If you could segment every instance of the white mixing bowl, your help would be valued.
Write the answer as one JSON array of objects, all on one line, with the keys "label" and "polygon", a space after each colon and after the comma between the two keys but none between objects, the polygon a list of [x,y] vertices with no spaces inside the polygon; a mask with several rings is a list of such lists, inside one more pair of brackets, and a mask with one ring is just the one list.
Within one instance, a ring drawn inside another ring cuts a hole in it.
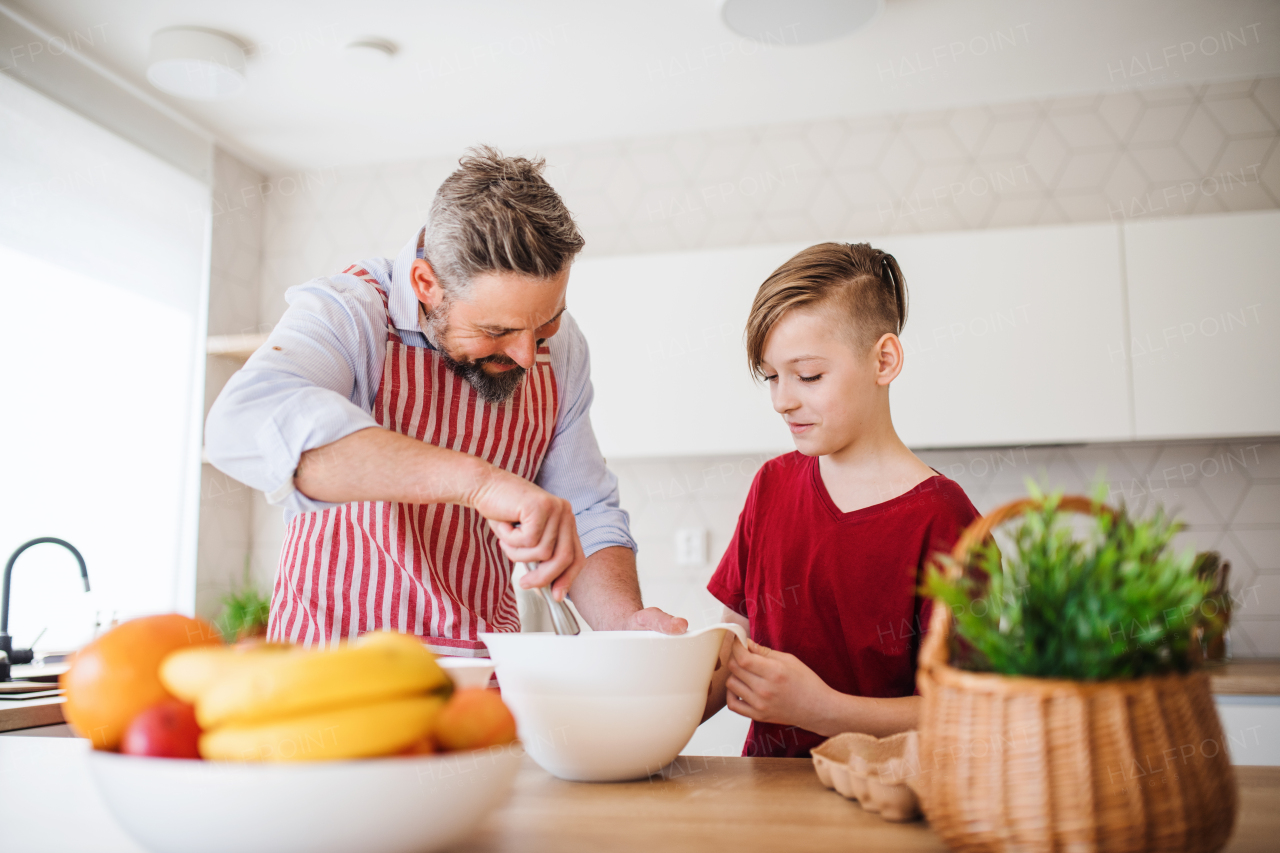
[{"label": "white mixing bowl", "polygon": [[747,638],[741,626],[725,623],[675,637],[647,631],[593,632],[568,637],[541,633],[485,633],[480,635],[494,661],[503,699],[513,711],[526,752],[542,767],[559,778],[574,781],[616,781],[645,778],[670,763],[690,739],[699,724],[724,631],[731,630],[743,641]]},{"label": "white mixing bowl", "polygon": [[486,688],[494,671],[494,665],[492,661],[486,658],[476,658],[443,656],[436,659],[437,664],[448,674],[455,686],[460,689],[471,688]]},{"label": "white mixing bowl", "polygon": [[426,853],[447,848],[465,837],[508,793],[524,751],[518,742],[503,747],[420,757],[393,757],[365,760],[283,764],[240,763],[139,757],[92,750],[88,757],[91,775],[108,810],[134,839],[152,853]]}]

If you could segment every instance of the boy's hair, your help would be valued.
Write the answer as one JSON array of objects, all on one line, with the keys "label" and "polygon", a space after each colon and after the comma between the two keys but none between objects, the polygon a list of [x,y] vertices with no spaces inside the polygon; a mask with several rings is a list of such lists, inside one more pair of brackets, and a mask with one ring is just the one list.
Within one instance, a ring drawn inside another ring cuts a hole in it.
[{"label": "boy's hair", "polygon": [[585,243],[561,197],[542,176],[546,160],[504,156],[489,145],[470,148],[459,161],[460,168],[447,177],[434,196],[423,241],[423,253],[448,292],[464,297],[476,273],[508,271],[543,280],[566,270]]},{"label": "boy's hair", "polygon": [[746,329],[747,356],[752,374],[763,379],[763,352],[768,335],[778,321],[790,310],[807,307],[821,309],[846,328],[859,349],[868,349],[886,333],[900,334],[907,319],[908,297],[906,284],[895,257],[865,243],[851,244],[829,242],[814,245],[798,253],[773,272],[760,287],[754,299]]}]

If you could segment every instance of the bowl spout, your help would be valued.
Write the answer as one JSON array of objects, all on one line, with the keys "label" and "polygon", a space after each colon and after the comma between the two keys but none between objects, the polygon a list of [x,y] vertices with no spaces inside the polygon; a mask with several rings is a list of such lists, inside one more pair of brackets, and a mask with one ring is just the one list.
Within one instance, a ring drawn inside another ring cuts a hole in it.
[{"label": "bowl spout", "polygon": [[735,635],[740,643],[748,647],[748,636],[745,628],[738,624],[729,622],[722,622],[686,633],[684,636],[689,637],[698,636],[708,633],[727,630]]}]

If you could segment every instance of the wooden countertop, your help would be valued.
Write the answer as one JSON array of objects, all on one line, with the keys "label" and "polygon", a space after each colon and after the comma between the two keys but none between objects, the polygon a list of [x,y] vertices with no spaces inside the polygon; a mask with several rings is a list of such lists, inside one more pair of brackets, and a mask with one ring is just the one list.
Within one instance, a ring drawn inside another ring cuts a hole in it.
[{"label": "wooden countertop", "polygon": [[[650,781],[607,784],[568,783],[553,778],[525,757],[509,799],[488,816],[468,839],[451,850],[472,853],[598,853],[687,853],[716,850],[816,853],[847,850],[944,851],[941,841],[924,821],[892,825],[820,785],[809,759],[682,757]],[[61,737],[0,736],[0,819],[7,853],[40,853],[51,850],[92,850],[104,853],[143,853],[110,815],[91,780],[83,754],[88,745],[57,730]],[[1241,802],[1234,835],[1225,849],[1231,853],[1273,851],[1280,836],[1280,767],[1236,767]]]},{"label": "wooden countertop", "polygon": [[35,699],[0,701],[0,732],[5,732],[64,723],[63,707],[65,696],[53,696]]},{"label": "wooden countertop", "polygon": [[1217,695],[1280,695],[1280,659],[1245,659],[1222,663],[1206,663],[1206,669],[1210,672],[1212,692]]},{"label": "wooden countertop", "polygon": [[[63,695],[36,699],[12,699],[0,700],[0,732],[5,732],[64,723],[62,706],[65,702]],[[58,688],[57,678],[70,667],[65,662],[46,665],[25,664],[12,666],[11,677],[17,681],[37,681],[48,682],[48,688]]]},{"label": "wooden countertop", "polygon": [[[845,851],[852,849],[907,851],[946,851],[945,846],[924,821],[902,824],[889,823],[820,785],[809,759],[681,757],[659,777],[643,782],[604,784],[567,783],[551,777],[526,758],[509,801],[490,816],[477,832],[455,850],[479,853],[506,851],[567,853],[608,850],[612,853],[679,853],[710,850],[757,851]],[[1229,853],[1273,852],[1280,830],[1280,767],[1236,767],[1242,801],[1235,832],[1225,850]]]}]

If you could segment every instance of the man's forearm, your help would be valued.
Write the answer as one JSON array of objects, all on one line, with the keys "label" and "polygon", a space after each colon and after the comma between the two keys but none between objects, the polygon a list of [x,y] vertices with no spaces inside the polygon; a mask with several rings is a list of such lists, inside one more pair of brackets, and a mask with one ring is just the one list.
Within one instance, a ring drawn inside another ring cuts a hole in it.
[{"label": "man's forearm", "polygon": [[492,465],[477,457],[426,443],[380,427],[360,430],[332,443],[303,453],[295,477],[295,486],[310,499],[335,503],[358,501],[394,501],[408,503],[453,503],[470,505],[475,494],[488,477]]},{"label": "man's forearm", "polygon": [[636,568],[635,554],[629,547],[614,546],[601,549],[587,558],[585,567],[574,581],[570,594],[572,602],[593,630],[623,630],[631,616],[643,607]]}]

